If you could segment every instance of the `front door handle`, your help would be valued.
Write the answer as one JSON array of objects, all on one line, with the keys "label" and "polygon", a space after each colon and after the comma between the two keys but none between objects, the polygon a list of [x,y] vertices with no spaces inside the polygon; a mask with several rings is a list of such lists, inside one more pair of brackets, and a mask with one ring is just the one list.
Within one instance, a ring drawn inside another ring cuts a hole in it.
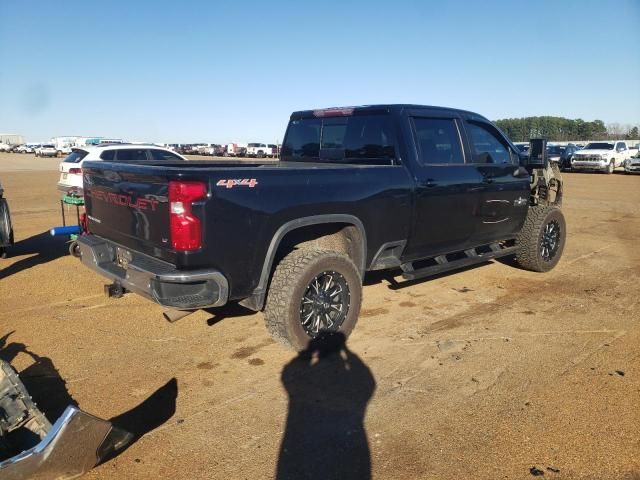
[{"label": "front door handle", "polygon": [[437,185],[434,178],[427,178],[420,183],[421,186],[429,188],[435,187]]}]

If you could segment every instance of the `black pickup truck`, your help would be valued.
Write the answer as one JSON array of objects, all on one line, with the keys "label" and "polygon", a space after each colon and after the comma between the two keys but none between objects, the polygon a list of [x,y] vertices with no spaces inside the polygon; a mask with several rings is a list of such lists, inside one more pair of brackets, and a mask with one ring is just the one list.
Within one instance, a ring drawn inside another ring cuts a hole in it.
[{"label": "black pickup truck", "polygon": [[377,105],[295,112],[291,115],[279,161],[246,162],[193,161],[172,164],[88,162],[82,166],[89,235],[80,236],[81,262],[114,281],[109,292],[135,291],[170,309],[164,316],[174,319],[191,310],[221,306],[234,300],[255,311],[264,310],[266,325],[275,338],[297,349],[303,349],[310,339],[327,332],[351,333],[359,316],[364,272],[383,269],[399,269],[405,279],[411,280],[512,254],[523,268],[546,272],[558,263],[565,243],[566,227],[561,210],[562,184],[558,171],[544,159],[544,154],[523,157],[509,139],[485,118],[477,114],[449,108],[408,105]]}]

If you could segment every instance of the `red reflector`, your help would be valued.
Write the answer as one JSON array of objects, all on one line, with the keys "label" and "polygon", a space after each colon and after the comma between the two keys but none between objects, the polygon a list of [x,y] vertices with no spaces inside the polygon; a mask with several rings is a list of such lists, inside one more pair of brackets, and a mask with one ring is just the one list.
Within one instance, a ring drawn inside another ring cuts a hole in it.
[{"label": "red reflector", "polygon": [[70,168],[68,172],[70,174],[81,174],[82,172],[81,168]]},{"label": "red reflector", "polygon": [[170,234],[172,246],[175,250],[189,251],[196,250],[202,247],[202,232],[200,219],[192,213],[192,203],[206,198],[207,191],[206,184],[202,182],[184,181],[169,181],[169,188],[170,216]]},{"label": "red reflector", "polygon": [[313,115],[316,117],[327,117],[346,116],[350,116],[353,114],[354,108],[350,107],[343,108],[333,108],[317,110],[314,110]]}]

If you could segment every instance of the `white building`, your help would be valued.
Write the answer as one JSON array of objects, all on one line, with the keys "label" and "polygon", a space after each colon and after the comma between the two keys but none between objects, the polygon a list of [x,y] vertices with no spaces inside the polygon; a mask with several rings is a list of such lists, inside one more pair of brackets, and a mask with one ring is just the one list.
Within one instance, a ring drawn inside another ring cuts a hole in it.
[{"label": "white building", "polygon": [[22,135],[14,134],[6,134],[0,133],[0,143],[2,143],[10,145],[17,145],[24,144],[24,139]]}]

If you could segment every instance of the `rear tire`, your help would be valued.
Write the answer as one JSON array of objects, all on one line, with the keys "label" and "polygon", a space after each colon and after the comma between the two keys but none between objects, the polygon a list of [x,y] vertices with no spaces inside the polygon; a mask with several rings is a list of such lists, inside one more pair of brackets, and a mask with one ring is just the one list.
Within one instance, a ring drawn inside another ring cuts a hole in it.
[{"label": "rear tire", "polygon": [[275,339],[287,346],[299,351],[306,349],[311,340],[321,335],[341,332],[347,338],[357,323],[361,302],[362,279],[356,266],[348,256],[327,250],[299,249],[292,252],[282,259],[275,269],[269,289],[264,313],[267,329]]},{"label": "rear tire", "polygon": [[562,211],[557,206],[544,206],[540,205],[529,208],[525,222],[516,240],[516,261],[523,269],[539,272],[545,272],[554,268],[560,260],[566,241],[566,223]]},{"label": "rear tire", "polygon": [[5,246],[12,245],[14,242],[14,237],[9,208],[7,201],[3,198],[0,198],[0,245],[4,247]]}]

